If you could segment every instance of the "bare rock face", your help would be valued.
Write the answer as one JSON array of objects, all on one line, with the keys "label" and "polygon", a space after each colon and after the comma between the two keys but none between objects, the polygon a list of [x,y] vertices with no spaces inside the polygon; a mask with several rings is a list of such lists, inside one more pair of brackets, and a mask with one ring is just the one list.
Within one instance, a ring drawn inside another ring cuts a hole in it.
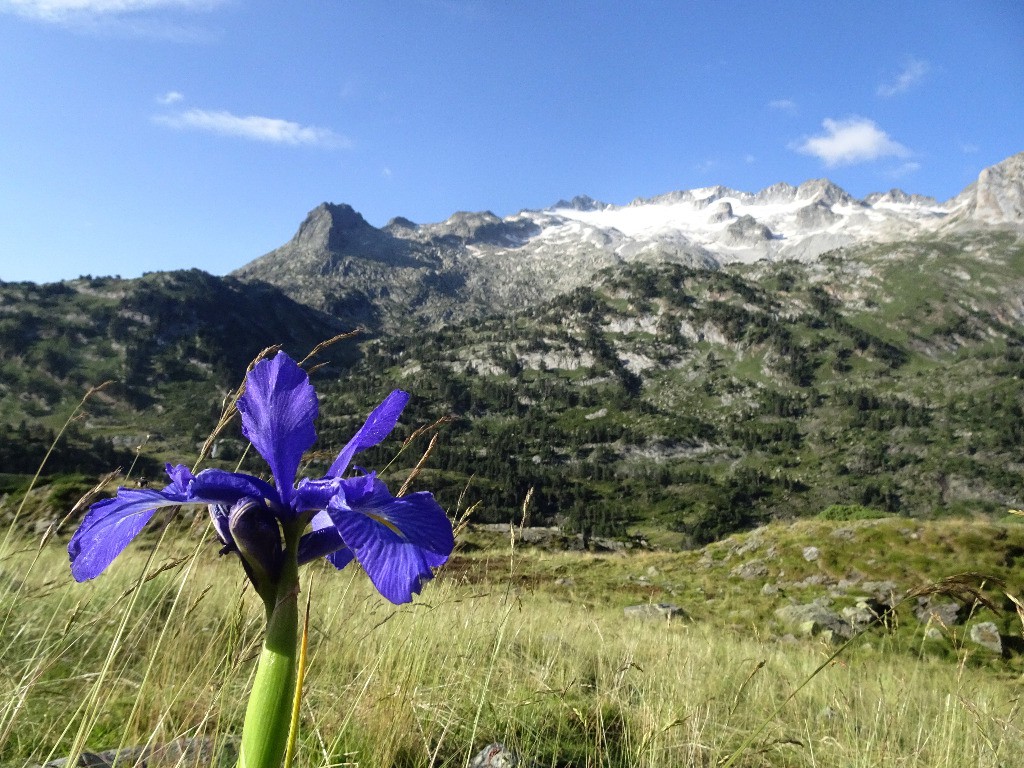
[{"label": "bare rock face", "polygon": [[522,309],[588,284],[599,270],[631,263],[675,263],[712,269],[727,263],[787,260],[813,261],[827,251],[857,243],[897,241],[924,235],[994,226],[1024,229],[1024,156],[1023,152],[981,172],[977,181],[948,204],[895,190],[858,200],[824,178],[793,186],[782,183],[753,194],[719,186],[675,192],[617,207],[580,196],[543,210],[527,210],[502,218],[491,212],[457,212],[441,223],[419,224],[397,216],[381,229],[373,226],[348,205],[325,203],[311,211],[292,240],[235,272],[242,279],[272,283],[293,298],[352,324],[380,327],[410,317],[427,326],[437,326],[453,320]]},{"label": "bare rock face", "polygon": [[978,224],[1024,228],[1024,151],[982,171],[977,181],[968,187],[951,202],[958,208],[956,221],[968,221]]},{"label": "bare rock face", "polygon": [[974,215],[976,219],[992,224],[1021,224],[1024,219],[1024,153],[1021,153],[996,166],[983,170],[980,175],[976,187],[976,205]]}]

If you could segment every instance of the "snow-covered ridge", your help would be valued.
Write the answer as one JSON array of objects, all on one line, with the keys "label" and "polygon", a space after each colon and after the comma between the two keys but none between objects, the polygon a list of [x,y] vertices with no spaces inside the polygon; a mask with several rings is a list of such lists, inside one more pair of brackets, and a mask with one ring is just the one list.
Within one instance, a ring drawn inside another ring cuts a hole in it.
[{"label": "snow-covered ridge", "polygon": [[1024,156],[1023,152],[982,171],[977,181],[947,203],[895,189],[857,199],[824,178],[794,186],[781,182],[753,194],[720,186],[672,192],[617,207],[582,195],[541,210],[527,210],[502,218],[490,212],[456,212],[440,223],[418,224],[398,216],[381,229],[372,226],[348,205],[325,203],[312,210],[291,241],[236,271],[238,276],[265,280],[285,288],[296,297],[331,309],[338,297],[361,291],[368,295],[386,294],[396,307],[435,302],[438,316],[471,312],[471,305],[492,312],[496,307],[525,305],[587,284],[600,269],[632,262],[673,262],[705,267],[765,260],[813,260],[828,251],[855,244],[904,240],[931,233],[941,235],[965,229],[1010,228],[1024,232]]},{"label": "snow-covered ridge", "polygon": [[[781,182],[754,194],[719,186],[673,192],[616,207],[582,195],[539,211],[525,210],[501,220],[488,213],[490,227],[502,224],[510,230],[507,239],[490,239],[490,248],[538,250],[538,254],[559,252],[568,258],[576,250],[601,250],[616,260],[672,255],[721,263],[767,259],[812,259],[828,250],[855,242],[870,241],[884,242],[910,237],[951,226],[1024,226],[1024,152],[982,172],[978,182],[947,203],[895,189],[858,200],[826,179],[811,180],[796,187]],[[463,234],[465,219],[424,227],[437,234],[439,228]],[[479,257],[483,252],[477,244],[470,250]]]}]

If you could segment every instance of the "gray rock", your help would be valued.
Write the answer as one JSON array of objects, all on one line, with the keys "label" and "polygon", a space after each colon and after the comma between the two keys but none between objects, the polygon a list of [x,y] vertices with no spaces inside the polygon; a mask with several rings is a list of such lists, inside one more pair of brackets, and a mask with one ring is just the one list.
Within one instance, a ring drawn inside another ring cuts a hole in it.
[{"label": "gray rock", "polygon": [[761,595],[766,596],[772,596],[776,595],[779,591],[779,587],[777,585],[769,583],[765,583],[761,589]]},{"label": "gray rock", "polygon": [[768,567],[762,560],[754,559],[741,564],[735,567],[731,571],[731,575],[739,577],[748,580],[764,577],[768,575]]},{"label": "gray rock", "polygon": [[996,625],[992,622],[981,622],[972,626],[969,634],[971,641],[998,654],[1002,654],[1003,648],[1001,636]]},{"label": "gray rock", "polygon": [[866,581],[861,584],[861,589],[870,594],[881,603],[888,607],[892,607],[898,602],[897,589],[896,583],[890,580],[885,580],[881,581]]},{"label": "gray rock", "polygon": [[859,629],[869,625],[876,621],[884,608],[880,606],[874,601],[865,599],[866,600],[860,600],[853,606],[849,606],[842,609],[841,613],[844,619],[855,628]]},{"label": "gray rock", "polygon": [[524,764],[517,755],[503,744],[495,742],[484,747],[469,763],[469,768],[515,768]]},{"label": "gray rock", "polygon": [[820,552],[818,548],[814,546],[808,546],[803,549],[802,555],[804,559],[809,562],[813,562],[819,560]]},{"label": "gray rock", "polygon": [[794,630],[803,635],[819,635],[825,632],[829,632],[836,636],[848,638],[854,634],[854,627],[835,612],[817,602],[806,604],[797,604],[787,605],[776,609],[775,615],[787,629]]},{"label": "gray rock", "polygon": [[923,624],[937,623],[944,627],[950,627],[958,623],[962,608],[959,603],[952,601],[937,602],[927,598],[919,598],[915,614],[918,620]]},{"label": "gray rock", "polygon": [[657,604],[643,604],[628,606],[624,608],[624,615],[628,618],[665,620],[679,619],[686,618],[686,614],[684,610],[677,605],[666,603],[659,603]]},{"label": "gray rock", "polygon": [[175,768],[182,765],[200,765],[206,768],[227,768],[234,765],[237,758],[234,743],[218,743],[211,739],[182,737],[164,745],[135,747],[106,750],[98,753],[83,752],[73,764],[66,757],[50,761],[38,768],[111,768],[116,765],[137,768]]}]

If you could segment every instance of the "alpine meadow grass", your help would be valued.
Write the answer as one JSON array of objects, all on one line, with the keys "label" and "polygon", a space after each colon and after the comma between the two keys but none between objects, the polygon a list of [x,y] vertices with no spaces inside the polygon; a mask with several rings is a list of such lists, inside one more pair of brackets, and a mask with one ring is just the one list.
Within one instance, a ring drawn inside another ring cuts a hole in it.
[{"label": "alpine meadow grass", "polygon": [[[539,583],[529,587],[516,571],[518,553],[473,552],[460,558],[477,568],[445,571],[414,605],[394,606],[379,597],[362,574],[316,565],[305,570],[301,589],[312,596],[307,672],[295,766],[461,766],[486,743],[499,741],[546,766],[711,766],[728,757],[755,731],[766,726],[735,764],[747,766],[1012,766],[1024,747],[1016,679],[986,667],[886,648],[882,642],[855,643],[773,714],[833,650],[819,642],[762,640],[709,622],[647,622],[628,619],[618,607],[568,599]],[[203,737],[228,754],[240,731],[246,695],[260,645],[262,606],[236,568],[197,532],[177,523],[169,533],[126,551],[105,578],[80,586],[70,580],[61,543],[11,536],[2,555],[0,763],[23,767],[81,751]],[[487,578],[472,577],[485,561]]]},{"label": "alpine meadow grass", "polygon": [[[1018,666],[979,656],[953,633],[949,652],[937,653],[923,626],[868,630],[840,651],[820,638],[782,636],[753,597],[757,587],[728,575],[727,542],[694,552],[592,554],[522,549],[513,534],[504,539],[460,530],[455,556],[412,604],[392,605],[356,567],[339,572],[319,559],[302,570],[300,606],[309,601],[305,679],[293,765],[312,768],[463,767],[484,745],[497,741],[539,766],[649,768],[716,766],[991,768],[1021,764],[1024,742]],[[203,742],[224,767],[234,763],[263,633],[264,605],[237,563],[218,554],[219,544],[207,515],[160,515],[100,578],[77,585],[68,570],[67,530],[33,533],[19,514],[0,540],[0,766],[22,768],[98,750],[165,744],[181,739]],[[909,522],[821,520],[756,533],[796,552],[809,540],[838,542],[822,533],[831,525],[863,525],[863,539],[846,553],[821,552],[821,566],[844,570],[877,551],[895,557],[891,530],[899,530],[905,544],[953,554],[971,536],[969,552],[980,553],[977,536],[1015,546],[1020,529],[955,521],[930,530]],[[693,618],[649,622],[624,616],[623,605],[640,599],[656,602],[662,593],[633,576],[638,572],[669,574]],[[916,550],[904,558],[917,573],[927,560]],[[181,758],[176,766],[210,766],[210,759]],[[795,579],[806,560],[783,563]],[[698,557],[714,566],[701,572]]]}]

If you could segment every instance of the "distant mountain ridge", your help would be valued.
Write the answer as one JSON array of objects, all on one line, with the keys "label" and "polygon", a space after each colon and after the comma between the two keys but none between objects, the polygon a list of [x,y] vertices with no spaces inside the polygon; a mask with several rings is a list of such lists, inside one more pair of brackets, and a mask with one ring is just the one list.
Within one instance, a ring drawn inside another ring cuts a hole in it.
[{"label": "distant mountain ridge", "polygon": [[270,282],[295,299],[328,312],[372,326],[387,325],[412,314],[429,323],[523,308],[581,286],[602,268],[636,262],[667,262],[714,269],[725,264],[784,260],[811,261],[836,248],[869,242],[889,242],[977,229],[1006,228],[1024,232],[1024,152],[984,170],[962,193],[945,203],[896,189],[858,199],[824,178],[794,186],[781,182],[753,194],[719,186],[672,192],[617,207],[582,195],[541,210],[525,210],[502,219],[491,212],[457,212],[441,223],[417,224],[399,216],[380,229],[372,226],[349,205],[324,203],[311,211],[291,241],[235,271],[237,278]]}]

